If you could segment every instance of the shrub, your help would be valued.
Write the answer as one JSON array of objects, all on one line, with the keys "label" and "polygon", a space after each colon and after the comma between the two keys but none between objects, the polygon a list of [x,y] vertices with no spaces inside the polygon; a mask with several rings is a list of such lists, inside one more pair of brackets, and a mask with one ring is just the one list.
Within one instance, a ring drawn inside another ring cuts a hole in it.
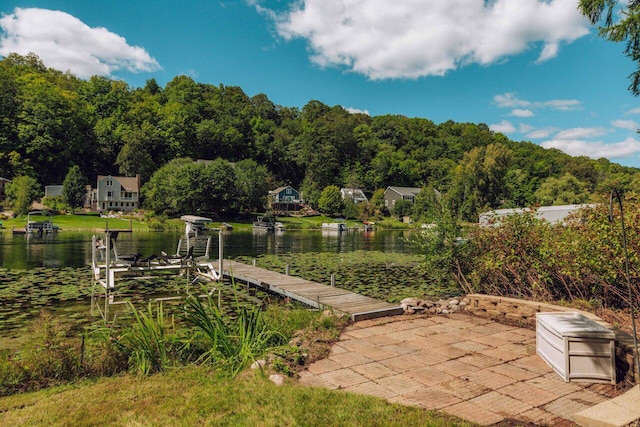
[{"label": "shrub", "polygon": [[71,340],[68,335],[69,330],[59,319],[55,318],[48,312],[42,311],[31,327],[30,338],[22,349],[16,353],[12,354],[5,352],[0,362],[0,394],[8,394],[23,391],[32,390],[77,379],[85,373],[82,363],[82,345],[80,340]]},{"label": "shrub", "polygon": [[[472,251],[464,279],[468,281],[472,291],[506,296],[521,297],[540,300],[582,300],[617,308],[623,308],[629,305],[625,272],[625,263],[619,216],[610,222],[608,205],[601,204],[594,208],[585,210],[563,224],[554,225],[535,219],[532,214],[514,215],[504,220],[501,226],[493,228],[478,228],[471,231],[470,244]],[[625,210],[631,278],[638,277],[640,273],[640,205],[634,201],[629,201]],[[633,298],[638,302],[637,291]]]}]

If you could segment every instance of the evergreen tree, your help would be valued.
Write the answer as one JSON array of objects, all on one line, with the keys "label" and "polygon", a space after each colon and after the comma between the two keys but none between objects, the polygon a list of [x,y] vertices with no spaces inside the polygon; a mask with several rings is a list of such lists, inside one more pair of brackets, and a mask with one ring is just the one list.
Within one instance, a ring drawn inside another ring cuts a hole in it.
[{"label": "evergreen tree", "polygon": [[86,197],[86,179],[77,165],[73,165],[69,170],[63,182],[63,188],[62,193],[63,201],[71,208],[72,212],[77,208],[81,207],[84,205]]}]

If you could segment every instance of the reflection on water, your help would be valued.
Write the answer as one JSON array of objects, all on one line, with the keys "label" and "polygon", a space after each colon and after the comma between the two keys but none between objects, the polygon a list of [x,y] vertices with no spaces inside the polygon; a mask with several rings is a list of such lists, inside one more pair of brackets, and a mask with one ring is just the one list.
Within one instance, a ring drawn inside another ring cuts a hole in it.
[{"label": "reflection on water", "polygon": [[[90,312],[93,289],[89,267],[91,262],[93,233],[64,231],[57,234],[40,236],[13,235],[9,233],[0,233],[0,267],[8,269],[0,277],[0,294],[4,296],[0,310],[0,349],[16,347],[25,335],[30,320],[35,318],[41,308],[53,310],[78,325],[86,325],[101,319]],[[405,242],[408,232],[392,231],[330,233],[318,231],[284,231],[272,233],[245,231],[233,231],[223,233],[224,258],[240,256],[257,257],[263,254],[284,254],[294,252],[344,252],[364,250],[392,253],[412,253],[416,250]],[[117,240],[119,253],[138,253],[145,257],[162,252],[174,253],[183,234],[179,232],[137,232],[130,233],[120,233]],[[177,292],[165,283],[159,286],[155,284],[147,286],[140,280],[130,285],[123,286],[118,292],[124,299],[138,301],[165,296],[169,292]],[[211,257],[218,257],[218,233],[212,233]],[[224,301],[237,301],[239,294],[231,292]],[[30,270],[27,274],[16,270]],[[225,285],[224,292],[230,289]]]},{"label": "reflection on water", "polygon": [[[412,253],[416,250],[405,241],[409,231],[341,232],[313,231],[279,231],[274,233],[245,231],[233,231],[223,233],[224,257],[247,256],[256,257],[262,254],[281,254],[295,252],[346,252],[358,250],[366,250],[397,253]],[[91,240],[94,233],[64,231],[56,234],[41,236],[14,235],[5,232],[0,234],[0,267],[14,269],[28,269],[36,267],[87,267],[91,261]],[[144,257],[164,251],[168,253],[175,253],[179,240],[184,235],[180,232],[136,232],[130,233],[120,233],[117,240],[118,250],[122,253],[139,253]],[[211,257],[217,258],[218,233],[212,233]]]}]

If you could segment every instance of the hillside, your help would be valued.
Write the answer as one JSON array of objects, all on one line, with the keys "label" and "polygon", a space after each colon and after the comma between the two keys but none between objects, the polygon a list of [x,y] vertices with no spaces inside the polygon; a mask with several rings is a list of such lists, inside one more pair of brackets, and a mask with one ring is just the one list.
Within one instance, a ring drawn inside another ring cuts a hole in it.
[{"label": "hillside", "polygon": [[635,190],[632,183],[640,170],[621,166],[604,159],[593,160],[585,157],[572,157],[554,149],[546,149],[529,142],[516,142],[490,130],[487,125],[449,121],[437,124],[428,119],[389,115],[372,117],[364,114],[352,114],[340,106],[329,106],[312,99],[302,109],[276,105],[263,93],[249,98],[239,87],[198,83],[186,75],[177,76],[162,89],[152,78],[143,88],[131,88],[124,82],[96,76],[84,81],[70,74],[46,68],[36,55],[21,56],[12,54],[0,61],[0,176],[10,179],[22,175],[34,176],[41,185],[61,184],[71,165],[78,165],[91,183],[98,174],[140,175],[144,183],[161,167],[176,158],[219,159],[234,162],[250,159],[265,167],[269,188],[285,183],[300,188],[311,202],[317,199],[322,189],[330,185],[361,188],[368,193],[388,186],[433,187],[451,196],[452,203],[461,217],[470,218],[489,208],[524,206],[536,203],[579,203],[589,200],[592,194],[607,191],[614,186],[623,190]]}]

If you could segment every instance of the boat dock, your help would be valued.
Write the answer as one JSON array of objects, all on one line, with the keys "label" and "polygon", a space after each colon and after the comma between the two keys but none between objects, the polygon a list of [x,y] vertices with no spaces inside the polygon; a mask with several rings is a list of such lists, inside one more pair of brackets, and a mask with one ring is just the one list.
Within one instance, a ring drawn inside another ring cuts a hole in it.
[{"label": "boat dock", "polygon": [[236,281],[242,282],[295,300],[318,309],[332,309],[347,314],[355,321],[402,314],[403,310],[401,306],[358,294],[347,290],[323,284],[249,265],[224,259],[223,266],[223,275]]}]

